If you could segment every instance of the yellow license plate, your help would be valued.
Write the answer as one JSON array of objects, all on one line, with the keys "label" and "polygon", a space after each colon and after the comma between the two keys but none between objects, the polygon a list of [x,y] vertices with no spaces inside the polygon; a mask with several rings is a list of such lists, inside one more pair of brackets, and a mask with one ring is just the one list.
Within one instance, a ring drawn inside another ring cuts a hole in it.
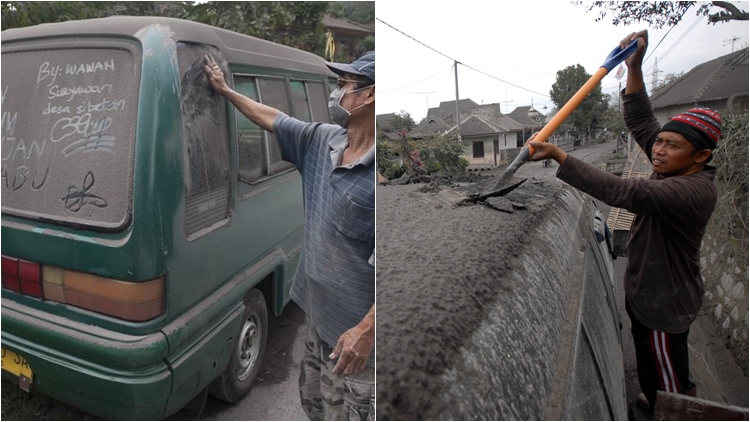
[{"label": "yellow license plate", "polygon": [[2,370],[6,371],[19,377],[24,376],[30,381],[33,379],[33,372],[30,366],[24,357],[10,350],[1,347],[2,361]]}]

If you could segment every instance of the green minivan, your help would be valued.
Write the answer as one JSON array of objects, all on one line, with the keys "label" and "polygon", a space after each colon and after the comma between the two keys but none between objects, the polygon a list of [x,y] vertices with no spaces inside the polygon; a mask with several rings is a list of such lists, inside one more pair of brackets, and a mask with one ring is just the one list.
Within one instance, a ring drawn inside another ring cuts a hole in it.
[{"label": "green minivan", "polygon": [[2,373],[27,391],[34,389],[96,415],[114,419],[157,419],[167,417],[207,391],[220,399],[235,403],[247,393],[258,371],[267,339],[267,312],[280,313],[289,299],[289,286],[300,255],[304,234],[301,176],[291,164],[281,160],[274,136],[250,122],[211,90],[202,68],[204,55],[216,57],[235,90],[304,121],[330,121],[326,101],[334,78],[322,58],[307,52],[190,21],[149,17],[115,17],[52,24],[2,31]]}]

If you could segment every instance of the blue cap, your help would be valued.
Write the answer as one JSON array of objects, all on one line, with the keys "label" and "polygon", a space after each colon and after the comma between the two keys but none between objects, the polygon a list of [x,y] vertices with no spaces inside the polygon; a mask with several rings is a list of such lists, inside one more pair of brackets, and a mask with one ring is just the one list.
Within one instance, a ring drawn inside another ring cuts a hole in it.
[{"label": "blue cap", "polygon": [[332,71],[340,76],[344,74],[351,74],[365,76],[374,83],[375,81],[375,51],[369,51],[359,58],[350,64],[340,63],[325,63]]}]

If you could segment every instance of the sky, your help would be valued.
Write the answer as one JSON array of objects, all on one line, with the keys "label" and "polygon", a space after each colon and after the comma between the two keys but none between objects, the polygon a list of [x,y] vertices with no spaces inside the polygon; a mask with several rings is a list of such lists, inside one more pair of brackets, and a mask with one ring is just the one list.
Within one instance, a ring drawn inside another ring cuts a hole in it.
[{"label": "sky", "polygon": [[[458,64],[459,99],[469,98],[479,104],[500,103],[503,112],[510,112],[516,107],[529,105],[546,114],[554,105],[548,95],[556,76],[556,72],[572,65],[580,64],[592,75],[603,63],[608,54],[631,32],[648,29],[649,44],[644,65],[645,80],[650,93],[655,58],[660,79],[669,73],[687,72],[697,65],[732,52],[731,38],[738,38],[734,44],[734,51],[747,45],[749,32],[748,21],[708,24],[707,17],[696,17],[697,5],[689,10],[681,22],[673,28],[652,29],[645,23],[613,26],[610,16],[596,23],[597,11],[587,12],[584,6],[565,1],[537,0],[499,2],[467,0],[456,2],[436,2],[377,0],[376,5],[376,50],[378,54],[376,93],[376,114],[383,114],[407,111],[417,123],[426,116],[427,107],[437,107],[441,101],[455,101],[456,93],[453,65],[454,60],[492,76],[488,76]],[[603,93],[617,94],[619,82],[614,76],[616,68],[602,80]],[[746,12],[750,2],[733,2]],[[392,28],[397,29],[431,48],[426,47]],[[626,76],[620,80],[625,85]]]}]

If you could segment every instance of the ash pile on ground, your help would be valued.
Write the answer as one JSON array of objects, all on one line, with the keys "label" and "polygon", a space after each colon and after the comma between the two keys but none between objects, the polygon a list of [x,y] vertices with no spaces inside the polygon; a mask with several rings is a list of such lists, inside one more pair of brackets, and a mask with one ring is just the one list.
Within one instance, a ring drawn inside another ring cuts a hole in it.
[{"label": "ash pile on ground", "polygon": [[419,188],[424,192],[436,192],[440,190],[441,186],[456,187],[460,184],[471,183],[484,183],[488,180],[494,180],[495,178],[491,176],[484,176],[475,172],[467,172],[453,175],[442,173],[431,175],[409,175],[407,172],[398,179],[394,179],[384,183],[381,185],[396,185],[419,184],[425,184]]},{"label": "ash pile on ground", "polygon": [[377,192],[378,225],[377,258],[377,420],[437,420],[459,407],[447,393],[443,374],[454,367],[461,358],[460,352],[486,317],[492,306],[516,289],[506,276],[520,268],[519,252],[527,248],[542,248],[546,245],[531,244],[526,234],[529,228],[544,219],[563,190],[559,183],[548,181],[530,180],[503,198],[512,203],[524,206],[511,213],[501,212],[486,206],[477,205],[454,207],[437,205],[424,199],[426,194],[417,190],[419,186],[379,186]]}]

